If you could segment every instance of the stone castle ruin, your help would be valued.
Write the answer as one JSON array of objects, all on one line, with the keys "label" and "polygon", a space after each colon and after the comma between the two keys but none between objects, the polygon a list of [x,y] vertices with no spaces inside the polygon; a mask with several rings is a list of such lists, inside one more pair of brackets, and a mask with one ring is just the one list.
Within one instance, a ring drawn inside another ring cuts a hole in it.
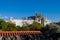
[{"label": "stone castle ruin", "polygon": [[21,26],[22,27],[24,25],[29,24],[29,25],[33,23],[34,21],[39,23],[43,25],[44,26],[51,23],[48,19],[42,16],[41,14],[37,13],[33,16],[29,16],[26,20],[25,16],[23,19],[14,19],[10,18],[10,21],[14,22],[16,25],[17,26]]}]

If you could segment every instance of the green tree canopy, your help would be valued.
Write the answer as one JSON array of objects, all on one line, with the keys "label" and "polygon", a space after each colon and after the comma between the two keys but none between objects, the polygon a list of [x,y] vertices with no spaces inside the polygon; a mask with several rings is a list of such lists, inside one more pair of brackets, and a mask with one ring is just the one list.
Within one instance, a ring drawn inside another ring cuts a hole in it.
[{"label": "green tree canopy", "polygon": [[5,30],[7,29],[7,23],[2,19],[0,19],[0,29]]},{"label": "green tree canopy", "polygon": [[[53,30],[57,32],[60,32],[60,26],[56,24],[52,24],[54,23],[48,25],[49,30],[52,30],[53,32]],[[46,27],[47,27],[47,26],[46,25]]]},{"label": "green tree canopy", "polygon": [[41,24],[37,22],[33,22],[32,27],[31,25],[31,30],[40,30],[42,28],[42,24]]},{"label": "green tree canopy", "polygon": [[16,31],[17,29],[16,24],[10,21],[11,22],[7,22],[7,31]]}]

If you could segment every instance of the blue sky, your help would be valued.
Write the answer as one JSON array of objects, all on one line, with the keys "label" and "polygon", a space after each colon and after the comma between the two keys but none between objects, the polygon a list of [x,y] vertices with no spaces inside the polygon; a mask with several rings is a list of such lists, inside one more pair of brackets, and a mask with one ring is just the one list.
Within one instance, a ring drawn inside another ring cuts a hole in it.
[{"label": "blue sky", "polygon": [[39,12],[40,13],[46,17],[50,20],[54,22],[54,21],[57,22],[55,21],[60,21],[60,0],[0,0],[0,17],[7,17],[5,18],[10,17],[11,17],[11,16],[15,18],[20,18],[30,16],[35,14],[35,12]]}]

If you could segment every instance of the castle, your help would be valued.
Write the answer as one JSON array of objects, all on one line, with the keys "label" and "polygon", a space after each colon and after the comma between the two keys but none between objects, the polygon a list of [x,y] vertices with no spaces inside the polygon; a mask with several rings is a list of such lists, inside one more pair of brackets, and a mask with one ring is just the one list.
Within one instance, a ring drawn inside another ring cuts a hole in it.
[{"label": "castle", "polygon": [[52,23],[46,18],[45,18],[40,14],[36,13],[35,16],[30,16],[26,19],[27,18],[20,19],[16,19],[10,18],[10,21],[16,24],[16,26],[18,26],[22,27],[23,25],[27,25],[28,24],[29,25],[33,23],[34,21],[39,23],[43,25],[43,26],[47,26],[45,25]]}]

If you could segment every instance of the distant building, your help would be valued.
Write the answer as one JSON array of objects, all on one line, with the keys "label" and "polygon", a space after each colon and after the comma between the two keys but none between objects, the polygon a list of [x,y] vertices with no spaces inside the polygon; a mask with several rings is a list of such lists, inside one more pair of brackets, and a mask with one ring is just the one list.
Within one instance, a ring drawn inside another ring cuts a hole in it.
[{"label": "distant building", "polygon": [[51,23],[47,18],[45,18],[41,15],[36,13],[36,15],[35,16],[31,16],[27,18],[29,19],[14,19],[10,18],[10,21],[16,24],[16,26],[21,26],[22,28],[23,24],[25,26],[28,24],[29,25],[33,23],[35,21],[43,25],[44,26]]}]

